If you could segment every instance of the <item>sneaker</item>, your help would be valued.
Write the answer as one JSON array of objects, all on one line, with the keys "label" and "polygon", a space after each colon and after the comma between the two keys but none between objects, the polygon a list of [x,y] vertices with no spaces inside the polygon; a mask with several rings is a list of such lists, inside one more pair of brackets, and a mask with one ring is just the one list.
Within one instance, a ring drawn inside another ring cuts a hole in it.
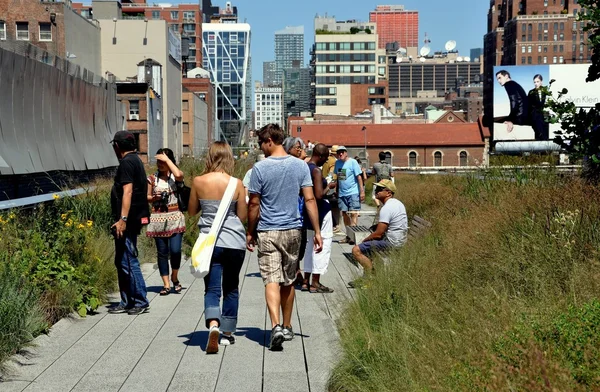
[{"label": "sneaker", "polygon": [[235,340],[235,336],[231,335],[222,335],[220,341],[220,345],[225,346],[227,346],[235,344],[236,338]]},{"label": "sneaker", "polygon": [[291,341],[294,337],[295,336],[293,330],[291,326],[287,327],[283,327],[282,331],[284,336],[284,340],[287,341]]},{"label": "sneaker", "polygon": [[272,330],[269,347],[271,351],[280,351],[283,349],[282,344],[285,339],[282,328],[278,323]]},{"label": "sneaker", "polygon": [[118,306],[114,306],[108,309],[108,313],[113,314],[125,313],[129,311],[131,308],[126,307],[122,305],[116,305]]},{"label": "sneaker", "polygon": [[150,307],[148,306],[144,306],[146,307],[134,307],[128,310],[127,313],[130,315],[137,315],[149,312]]},{"label": "sneaker", "polygon": [[215,326],[214,326],[210,328],[209,333],[206,351],[207,354],[214,354],[218,352],[219,341],[220,333],[219,327]]}]

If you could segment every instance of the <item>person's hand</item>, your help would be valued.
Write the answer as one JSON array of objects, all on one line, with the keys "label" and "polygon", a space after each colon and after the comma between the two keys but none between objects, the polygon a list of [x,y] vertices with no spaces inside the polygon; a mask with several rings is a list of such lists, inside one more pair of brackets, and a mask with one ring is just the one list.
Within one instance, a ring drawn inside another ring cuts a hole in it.
[{"label": "person's hand", "polygon": [[246,237],[246,241],[247,249],[251,252],[253,252],[256,245],[256,237],[255,235],[251,233],[247,233]]},{"label": "person's hand", "polygon": [[155,156],[155,160],[167,163],[166,162],[170,161],[169,157],[165,154],[163,153],[162,154],[158,154]]},{"label": "person's hand", "polygon": [[507,132],[510,133],[513,131],[514,125],[511,121],[505,121],[505,123],[507,126]]},{"label": "person's hand", "polygon": [[336,181],[333,181],[328,184],[328,188],[333,189],[335,188],[337,184]]},{"label": "person's hand", "polygon": [[315,253],[320,253],[323,249],[323,241],[320,233],[315,233],[314,240],[314,248],[313,248]]},{"label": "person's hand", "polygon": [[360,192],[360,201],[363,202],[364,202],[365,198],[365,194],[364,190]]},{"label": "person's hand", "polygon": [[124,220],[119,219],[116,223],[111,226],[111,228],[115,228],[116,237],[120,239],[123,235],[125,231],[126,227],[126,222],[122,221]]}]

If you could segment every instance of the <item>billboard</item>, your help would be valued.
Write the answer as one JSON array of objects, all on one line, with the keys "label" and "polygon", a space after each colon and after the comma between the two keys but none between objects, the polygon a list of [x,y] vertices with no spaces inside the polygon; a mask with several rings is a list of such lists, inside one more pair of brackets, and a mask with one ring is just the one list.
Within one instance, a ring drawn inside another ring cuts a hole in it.
[{"label": "billboard", "polygon": [[177,62],[181,65],[182,61],[181,54],[182,56],[181,49],[181,38],[174,32],[170,29],[168,29],[168,43],[169,55]]},{"label": "billboard", "polygon": [[554,95],[565,87],[568,91],[564,98],[573,101],[579,107],[590,108],[600,101],[600,81],[586,83],[585,79],[587,75],[589,64],[545,64],[541,65],[515,66],[494,66],[493,116],[494,117],[493,134],[493,141],[543,141],[552,140],[555,136],[555,131],[560,130],[560,124],[549,124],[544,117],[543,110],[547,97],[540,87],[549,85],[549,81],[554,79],[551,89]]}]

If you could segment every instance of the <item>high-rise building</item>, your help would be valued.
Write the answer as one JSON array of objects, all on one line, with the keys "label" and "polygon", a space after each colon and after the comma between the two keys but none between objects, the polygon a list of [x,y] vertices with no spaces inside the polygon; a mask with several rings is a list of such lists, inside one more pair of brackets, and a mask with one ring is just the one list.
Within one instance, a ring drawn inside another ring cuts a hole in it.
[{"label": "high-rise building", "polygon": [[213,6],[211,0],[202,0],[202,11],[203,15],[202,22],[205,23],[211,23],[211,20],[222,20],[224,15],[228,13],[237,18],[237,7],[233,6],[230,1],[226,2],[226,7],[223,9],[217,6]]},{"label": "high-rise building", "polygon": [[246,23],[213,23],[203,23],[203,68],[210,72],[211,80],[215,86],[215,118],[220,126],[220,134],[214,136],[214,140],[227,140],[231,145],[236,146],[243,144],[246,140],[251,122],[251,63],[250,52],[251,32],[250,25]]},{"label": "high-rise building", "polygon": [[314,98],[313,93],[313,89],[311,86],[311,76],[312,70],[308,68],[293,67],[284,69],[283,84],[283,106],[284,126],[286,126],[288,117],[293,116],[299,116],[303,113],[309,112],[313,113],[314,109],[312,103]]},{"label": "high-rise building", "polygon": [[301,67],[304,63],[304,26],[299,26],[297,27],[285,27],[287,28],[275,32],[275,58],[276,68],[275,83],[281,84],[283,76],[283,70],[287,68],[292,68],[295,62],[298,62]]},{"label": "high-rise building", "polygon": [[265,61],[267,62],[263,62],[263,84],[266,88],[267,87],[275,86],[276,82],[276,62],[274,61]]},{"label": "high-rise building", "polygon": [[584,22],[576,20],[578,13],[583,12],[577,0],[548,1],[544,0],[489,0],[490,8],[488,12],[488,31],[484,38],[484,108],[487,115],[492,113],[492,97],[495,78],[492,67],[500,65],[521,65],[544,64],[577,63],[590,63],[592,52],[586,43],[588,39],[588,33],[583,31]]},{"label": "high-rise building", "polygon": [[474,48],[470,49],[470,57],[472,61],[479,61],[480,58],[483,54],[483,48]]},{"label": "high-rise building", "polygon": [[[319,29],[315,29],[315,44],[312,51],[311,65],[314,71],[315,95],[315,114],[352,115],[370,108],[372,104],[381,104],[386,105],[387,83],[386,49],[378,49],[378,35],[364,30],[349,34],[344,32],[336,33],[336,30],[324,32]],[[315,20],[315,26],[319,25],[318,16]]]},{"label": "high-rise building", "polygon": [[[109,2],[93,1],[91,6],[80,3],[73,3],[73,9],[81,15],[89,19],[103,19],[152,20],[165,20],[171,30],[189,39],[189,53],[183,65],[186,71],[201,66],[202,62],[202,54],[201,41],[202,33],[201,29],[202,13],[199,4],[180,4],[176,5],[164,4],[150,4],[143,0],[124,0],[120,2]],[[118,4],[118,9],[113,5]]]},{"label": "high-rise building", "polygon": [[370,12],[369,18],[370,22],[376,23],[378,27],[379,43],[379,48],[385,48],[386,44],[397,42],[402,47],[406,48],[413,47],[417,47],[419,42],[419,18],[418,11],[405,10],[404,5],[378,5],[375,10]]},{"label": "high-rise building", "polygon": [[259,129],[268,124],[275,123],[284,128],[282,108],[282,87],[270,87],[264,86],[257,82],[254,95],[255,99],[255,128]]}]

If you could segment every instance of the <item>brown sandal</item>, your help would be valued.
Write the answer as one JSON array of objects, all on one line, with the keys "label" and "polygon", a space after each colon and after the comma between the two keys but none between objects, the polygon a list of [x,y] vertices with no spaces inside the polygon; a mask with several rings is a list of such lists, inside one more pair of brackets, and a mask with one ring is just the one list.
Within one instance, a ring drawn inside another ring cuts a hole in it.
[{"label": "brown sandal", "polygon": [[334,290],[328,287],[321,284],[318,285],[320,286],[311,286],[310,289],[310,293],[333,293],[334,291]]},{"label": "brown sandal", "polygon": [[165,287],[167,286],[163,287],[159,293],[160,296],[164,296],[169,295],[171,290],[170,287]]},{"label": "brown sandal", "polygon": [[179,281],[173,282],[174,286],[174,291],[175,293],[180,294],[182,290],[182,286]]}]

